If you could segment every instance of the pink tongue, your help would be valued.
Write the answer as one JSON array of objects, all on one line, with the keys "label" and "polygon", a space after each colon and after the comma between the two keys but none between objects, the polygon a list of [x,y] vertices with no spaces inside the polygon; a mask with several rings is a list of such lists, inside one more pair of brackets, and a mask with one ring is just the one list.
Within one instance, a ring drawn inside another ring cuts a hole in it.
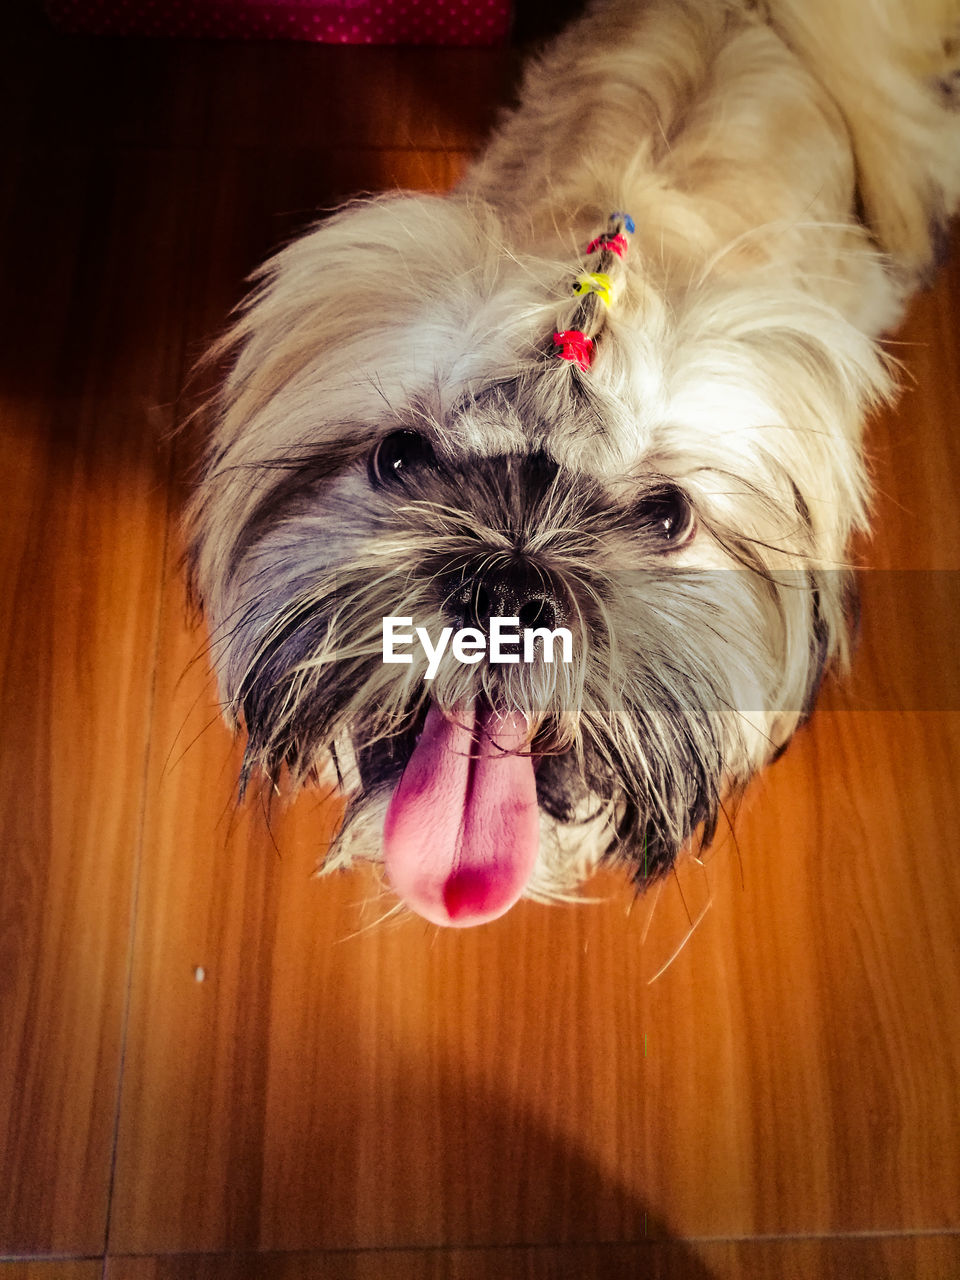
[{"label": "pink tongue", "polygon": [[431,704],[421,736],[389,803],[384,826],[384,859],[389,880],[402,901],[426,919],[440,925],[468,926],[496,919],[518,900],[532,872],[538,853],[539,823],[534,769],[530,754],[505,754],[527,751],[527,725],[520,713],[502,717],[486,707],[478,725],[474,706],[457,713],[457,723],[446,720],[436,706]]}]

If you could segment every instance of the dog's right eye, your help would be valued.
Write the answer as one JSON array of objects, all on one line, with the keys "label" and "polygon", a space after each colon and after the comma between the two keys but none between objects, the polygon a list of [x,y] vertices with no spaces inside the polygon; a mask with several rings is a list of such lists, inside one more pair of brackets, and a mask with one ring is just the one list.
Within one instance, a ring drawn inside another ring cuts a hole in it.
[{"label": "dog's right eye", "polygon": [[679,486],[665,484],[646,495],[637,505],[634,511],[634,517],[640,527],[654,536],[663,549],[674,550],[686,544],[696,532],[696,519],[690,500]]},{"label": "dog's right eye", "polygon": [[370,453],[368,464],[368,475],[372,486],[381,487],[401,482],[406,474],[416,469],[431,468],[437,464],[430,440],[418,432],[406,429],[392,432],[380,440]]}]

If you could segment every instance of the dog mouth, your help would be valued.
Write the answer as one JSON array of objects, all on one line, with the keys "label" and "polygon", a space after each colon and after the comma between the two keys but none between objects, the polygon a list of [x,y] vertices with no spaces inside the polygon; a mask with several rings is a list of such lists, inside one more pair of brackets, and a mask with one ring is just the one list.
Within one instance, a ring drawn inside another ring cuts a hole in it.
[{"label": "dog mouth", "polygon": [[419,735],[413,730],[413,747],[389,800],[383,830],[383,854],[386,873],[393,889],[407,906],[432,923],[448,926],[470,926],[497,919],[521,897],[533,872],[539,850],[539,809],[532,735],[525,717],[520,712],[500,713],[483,699],[462,703],[448,716],[433,702],[428,705]]}]

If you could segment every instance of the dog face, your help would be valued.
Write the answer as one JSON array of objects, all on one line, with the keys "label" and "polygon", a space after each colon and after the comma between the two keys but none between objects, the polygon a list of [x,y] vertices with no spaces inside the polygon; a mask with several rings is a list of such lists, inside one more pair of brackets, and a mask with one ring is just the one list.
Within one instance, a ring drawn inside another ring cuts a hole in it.
[{"label": "dog face", "polygon": [[[294,783],[334,771],[350,800],[329,864],[383,855],[392,885],[408,905],[437,923],[470,924],[499,915],[524,892],[545,898],[570,892],[602,860],[624,863],[640,885],[664,871],[692,836],[711,837],[723,801],[787,740],[811,702],[824,663],[842,647],[848,578],[816,552],[844,541],[860,507],[862,478],[855,448],[847,452],[844,472],[820,473],[773,390],[783,375],[820,410],[837,416],[838,363],[866,384],[871,350],[823,331],[824,315],[809,303],[782,319],[781,343],[772,342],[763,297],[750,308],[699,293],[675,319],[641,274],[628,278],[587,371],[557,357],[551,337],[570,306],[571,263],[520,262],[498,246],[491,214],[469,202],[406,198],[363,205],[331,220],[275,260],[232,339],[237,355],[218,407],[219,427],[194,512],[193,567],[209,616],[224,705],[248,733],[243,782],[256,769],[274,779],[285,766]],[[541,639],[529,660],[494,662],[486,646],[463,661],[450,645],[433,662],[415,645],[397,662],[384,662],[384,621],[402,618],[436,642],[446,628],[486,641],[496,618],[512,618],[519,629],[568,632],[573,657],[549,662]],[[431,294],[424,298],[417,263],[396,241],[399,226],[409,242],[433,246]],[[848,487],[830,509],[822,502],[824,473]],[[321,280],[329,302],[315,304]]]}]

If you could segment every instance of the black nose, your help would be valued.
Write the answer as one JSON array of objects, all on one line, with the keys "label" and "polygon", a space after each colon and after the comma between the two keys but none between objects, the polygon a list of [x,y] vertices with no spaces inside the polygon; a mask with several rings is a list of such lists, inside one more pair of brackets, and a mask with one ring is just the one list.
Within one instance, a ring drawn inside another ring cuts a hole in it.
[{"label": "black nose", "polygon": [[467,573],[447,580],[445,600],[447,609],[461,625],[485,630],[492,617],[518,617],[520,628],[546,628],[552,630],[557,627],[561,611],[558,595],[544,575],[535,568],[519,561],[503,565],[499,565],[473,575]]}]

